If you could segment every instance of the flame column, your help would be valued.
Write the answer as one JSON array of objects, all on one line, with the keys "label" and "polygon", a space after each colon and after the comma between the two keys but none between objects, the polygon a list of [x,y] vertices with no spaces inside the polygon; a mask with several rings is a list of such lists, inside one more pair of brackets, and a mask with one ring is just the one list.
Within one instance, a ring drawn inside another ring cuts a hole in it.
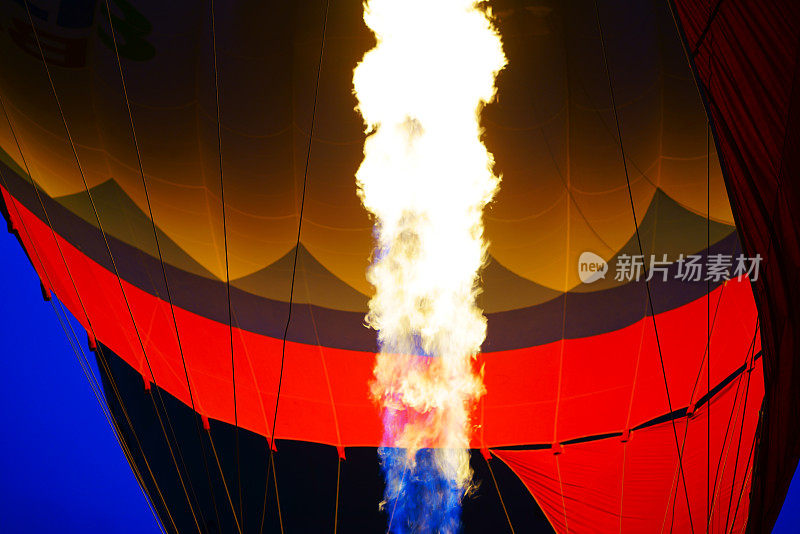
[{"label": "flame column", "polygon": [[370,0],[364,6],[364,20],[375,35],[378,44],[367,53],[354,72],[354,88],[367,129],[363,160],[356,177],[362,203],[375,217],[376,250],[367,275],[375,290],[366,322],[377,330],[381,350],[376,359],[372,394],[383,410],[384,436],[380,451],[386,482],[384,502],[391,532],[455,532],[459,527],[460,501],[472,483],[468,450],[471,430],[470,409],[484,391],[481,376],[473,363],[486,334],[486,320],[476,304],[479,271],[485,259],[486,245],[483,239],[482,210],[493,196],[500,180],[492,173],[493,158],[480,141],[479,111],[495,97],[495,78],[506,62],[500,39],[488,14],[470,0]]}]

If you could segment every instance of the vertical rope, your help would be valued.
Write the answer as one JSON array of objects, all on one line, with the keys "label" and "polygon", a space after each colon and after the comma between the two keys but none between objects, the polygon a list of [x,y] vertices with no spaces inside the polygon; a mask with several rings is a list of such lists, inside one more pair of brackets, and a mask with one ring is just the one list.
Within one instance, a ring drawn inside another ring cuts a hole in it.
[{"label": "vertical rope", "polygon": [[[745,421],[747,413],[746,412],[747,403],[749,395],[750,379],[752,374],[751,370],[752,360],[745,363],[748,367],[746,371],[748,375],[747,380],[747,386],[745,389],[743,406],[742,411],[742,419],[741,421],[736,453],[734,459],[734,469],[731,486],[735,487],[737,471],[738,471],[738,460],[740,452]],[[728,523],[733,497],[733,492],[730,493],[726,515],[725,532],[727,532]]]},{"label": "vertical rope", "polygon": [[494,474],[490,463],[490,459],[484,457],[492,479],[494,483],[499,499],[507,521],[511,534],[516,534],[514,529],[505,503],[497,481]]},{"label": "vertical rope", "polygon": [[[176,318],[162,253],[156,227],[143,168],[141,154],[135,130],[134,122],[117,43],[116,36],[108,0],[105,0],[105,8],[110,27],[114,52],[119,72],[134,145],[139,169],[159,259],[180,355],[189,394],[192,410],[197,412]],[[110,248],[87,184],[65,120],[57,94],[44,57],[42,52],[42,57],[52,89],[62,117],[78,167],[104,239],[127,306],[138,337],[139,335],[133,315],[124,292]],[[200,428],[196,413],[194,419],[196,430],[203,454],[203,461],[208,481],[210,493],[214,507],[217,523],[221,525],[219,514],[217,507],[215,493],[207,463],[207,453]],[[241,531],[230,497],[224,475],[220,465],[220,474],[237,526],[237,530]],[[213,449],[213,440],[209,428],[208,437]],[[140,337],[140,343],[147,359],[146,353]]]},{"label": "vertical rope", "polygon": [[[311,150],[312,146],[322,65],[323,62],[330,0],[325,0],[325,5],[323,18],[321,42],[315,84],[308,144],[304,170],[298,225],[290,285],[290,291],[287,318],[282,338],[281,357],[275,407],[271,432],[268,445],[270,460],[267,473],[267,485],[269,478],[269,468],[272,467],[277,497],[277,476],[275,472],[273,454],[276,427],[285,362],[287,337],[292,315],[293,298],[301,236]],[[266,510],[266,496],[267,492],[265,488],[265,497],[260,532],[263,532],[265,514]],[[278,507],[281,533],[283,533],[283,524],[279,504]]]},{"label": "vertical rope", "polygon": [[[570,201],[566,203],[566,233],[563,296],[561,334],[558,371],[557,394],[554,414],[552,443],[558,443],[558,424],[562,389],[564,356],[566,345],[566,327],[570,263],[570,241],[571,224]],[[564,181],[566,191],[571,194],[571,98],[569,74],[569,61],[567,56],[566,80],[567,98],[566,111],[567,115],[566,126],[566,160]],[[569,531],[566,507],[563,491],[563,482],[558,455],[555,458],[563,512],[566,530]],[[568,49],[565,45],[565,56],[568,55]]]},{"label": "vertical rope", "polygon": [[242,526],[244,523],[242,496],[240,446],[240,431],[238,423],[238,413],[236,393],[236,383],[234,349],[232,322],[231,288],[230,283],[229,260],[226,215],[226,209],[224,189],[221,123],[221,113],[217,54],[215,12],[214,7],[214,0],[210,0],[211,12],[211,22],[216,111],[218,152],[223,230],[224,253],[225,257],[226,290],[228,314],[228,322],[230,342],[231,368],[233,395],[234,420],[235,432],[235,453],[237,474],[239,506],[239,515]]},{"label": "vertical rope", "polygon": [[[131,458],[130,451],[119,433],[109,409],[106,405],[99,385],[74,331],[60,301],[61,312],[51,298],[49,302],[72,351],[76,358],[108,425],[114,434],[126,458]],[[9,195],[10,202],[28,240],[50,288],[54,287],[52,281],[23,217],[20,213],[15,200],[8,187],[4,174],[0,171],[0,181]],[[143,494],[160,530],[164,532],[164,528],[155,511],[152,497],[136,465],[131,463],[132,469]],[[157,482],[154,477],[152,479],[160,498],[166,509],[166,501]],[[170,522],[176,528],[172,517],[167,509]],[[67,323],[72,331],[72,337],[67,329]],[[142,455],[144,459],[144,453],[142,449]]]},{"label": "vertical rope", "polygon": [[[88,329],[97,340],[96,334],[84,303],[71,272],[62,249],[38,187],[32,175],[15,130],[1,98],[0,100],[0,108],[3,112],[22,160],[25,171],[29,177],[34,191],[44,215],[46,224],[50,231],[62,262],[64,266],[72,287],[87,323]],[[154,408],[174,465],[194,518],[199,532],[200,528],[197,520],[183,480],[183,476],[175,458],[171,442],[153,397]],[[128,424],[141,451],[146,465],[155,483],[155,478],[150,468],[142,447],[118,390],[109,369],[107,369],[112,385]],[[178,454],[185,469],[185,462],[167,412],[161,399],[162,406],[165,412],[168,426],[176,443]],[[194,496],[194,490],[189,478],[189,488]],[[98,350],[102,357],[102,350],[98,344]],[[97,360],[105,363],[103,357]],[[155,382],[151,369],[151,376]]]},{"label": "vertical rope", "polygon": [[[615,101],[615,97],[601,21],[598,3],[596,0],[594,2],[602,50],[605,70],[608,78],[610,94],[625,174],[628,193],[639,250],[643,257],[643,250],[631,187],[618,113]],[[660,363],[667,401],[670,413],[673,411],[666,371],[658,333],[655,314],[649,282],[645,280],[646,290]],[[683,481],[684,493],[691,529],[694,534],[694,530],[687,487],[683,471],[681,448],[679,442],[675,422],[673,418],[672,423],[673,434],[680,467],[681,477]],[[647,270],[645,266],[645,275]]]},{"label": "vertical rope", "polygon": [[[707,497],[707,520],[706,531],[709,531],[711,519],[711,501],[712,497],[709,492],[710,488],[711,460],[711,404],[709,399],[707,410]],[[710,251],[710,219],[711,215],[710,210],[710,124],[706,120],[707,182],[707,241],[706,256],[709,257]],[[707,277],[706,282],[707,318],[707,351],[708,355],[707,360],[707,391],[710,392],[711,388],[711,345],[710,290],[710,278]],[[709,56],[709,70],[711,66],[711,61]]]},{"label": "vertical rope", "polygon": [[[101,389],[71,325],[65,311],[58,306],[50,298],[49,303],[55,315],[59,325],[87,381],[106,422],[113,433],[127,459],[130,453],[118,432],[109,409],[105,403]],[[15,199],[11,195],[2,172],[0,172],[0,178],[5,189],[9,192],[10,202],[21,224],[45,277],[52,289],[52,282],[25,223],[18,210]],[[159,528],[164,533],[164,528],[155,511],[152,497],[140,473],[135,464],[131,464],[140,489]],[[163,494],[154,478],[156,489],[163,504],[165,504]],[[67,328],[68,323],[73,334],[71,335]],[[170,521],[175,528],[174,521],[170,515]]]},{"label": "vertical rope", "polygon": [[[743,494],[748,482],[752,477],[754,466],[750,465],[753,460],[753,454],[758,438],[758,427],[752,441],[748,457],[747,466],[751,466],[748,470],[748,474],[744,481],[740,490],[733,516],[731,519],[731,533],[736,520],[736,519]],[[726,521],[726,527],[725,531],[727,534],[727,518]]]},{"label": "vertical rope", "polygon": [[334,528],[334,534],[337,534],[338,528],[338,516],[339,506],[340,484],[340,480],[342,459],[339,455],[337,458],[337,473],[336,496],[335,505]]},{"label": "vertical rope", "polygon": [[[727,461],[730,450],[727,446],[727,437],[728,431],[726,428],[726,434],[723,443],[723,449],[718,466],[717,478],[715,478],[715,482],[714,491],[712,497],[712,514],[713,509],[716,504],[716,499],[718,495],[716,482],[721,481],[724,477],[724,473],[727,466]],[[746,416],[746,409],[749,392],[750,378],[751,374],[748,368],[750,360],[749,358],[745,364],[744,374],[747,373],[747,386],[743,393],[743,406],[740,406],[742,413],[742,427]],[[738,399],[735,398],[729,423],[735,418],[734,414],[738,416],[739,409],[737,409]],[[736,471],[734,471],[734,475],[731,485],[732,489],[735,484]],[[720,463],[722,466],[722,472],[719,471]],[[737,451],[737,463],[738,461],[738,449]],[[719,488],[721,492],[721,483]],[[740,438],[741,440],[741,431]]]}]

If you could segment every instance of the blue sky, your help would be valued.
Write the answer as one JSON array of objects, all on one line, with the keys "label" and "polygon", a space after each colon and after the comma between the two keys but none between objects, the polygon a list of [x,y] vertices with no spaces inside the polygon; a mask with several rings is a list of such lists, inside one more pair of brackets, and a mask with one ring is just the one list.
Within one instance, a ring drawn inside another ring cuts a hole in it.
[{"label": "blue sky", "polygon": [[[94,532],[147,534],[159,532],[158,526],[70,346],[50,304],[42,299],[37,275],[13,236],[4,232],[0,237],[2,296],[0,300],[0,345],[3,356],[3,383],[0,389],[0,509],[0,531],[6,534],[56,532],[65,534]],[[796,474],[774,533],[794,533],[800,531],[800,477]],[[85,346],[85,333],[75,324],[80,342]]]},{"label": "blue sky", "polygon": [[[68,533],[157,533],[159,529],[134,476],[63,332],[51,305],[42,299],[37,275],[14,237],[4,232],[0,237],[2,296],[0,300],[0,345],[2,349],[4,383],[0,390],[0,531],[8,534],[53,532]],[[86,345],[85,332],[75,324],[81,344]],[[88,353],[90,362],[94,365],[93,353]]]}]

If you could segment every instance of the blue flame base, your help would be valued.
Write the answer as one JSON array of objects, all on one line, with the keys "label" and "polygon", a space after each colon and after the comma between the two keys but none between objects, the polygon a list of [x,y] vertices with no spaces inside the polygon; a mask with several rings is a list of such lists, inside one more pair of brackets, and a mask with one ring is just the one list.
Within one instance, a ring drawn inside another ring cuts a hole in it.
[{"label": "blue flame base", "polygon": [[392,534],[426,534],[431,533],[454,534],[460,531],[461,501],[463,490],[455,481],[445,476],[437,465],[436,453],[435,449],[422,449],[416,452],[414,463],[409,461],[406,449],[382,447],[379,452],[386,484],[384,495],[385,509],[389,522],[388,531]]}]

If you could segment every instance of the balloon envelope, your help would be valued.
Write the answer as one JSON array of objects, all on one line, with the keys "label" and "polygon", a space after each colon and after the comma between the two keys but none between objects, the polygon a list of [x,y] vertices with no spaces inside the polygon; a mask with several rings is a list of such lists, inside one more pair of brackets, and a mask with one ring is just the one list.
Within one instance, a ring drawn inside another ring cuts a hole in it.
[{"label": "balloon envelope", "polygon": [[[85,4],[85,10],[7,4],[2,11],[2,99],[6,120],[0,121],[5,211],[46,288],[58,295],[98,344],[108,399],[137,466],[147,487],[167,529],[205,528],[235,529],[234,509],[248,529],[258,528],[271,442],[277,448],[277,475],[308,469],[308,483],[285,486],[286,523],[307,521],[300,503],[317,479],[338,487],[341,464],[377,485],[374,451],[382,432],[378,407],[368,397],[377,339],[363,324],[372,289],[364,278],[373,245],[372,224],[356,193],[354,174],[361,160],[365,133],[352,91],[352,70],[374,43],[358,1],[331,2],[319,73],[325,3],[227,2],[215,5],[213,40],[210,11],[185,2],[111,1]],[[532,496],[554,529],[647,531],[669,520],[677,529],[700,528],[710,515],[715,530],[726,526],[712,500],[744,501],[732,520],[738,529],[746,520],[752,444],[763,390],[756,306],[748,279],[681,281],[680,255],[737,257],[742,251],[708,120],[670,10],[663,2],[630,2],[594,3],[497,0],[491,3],[509,64],[498,76],[498,99],[481,112],[485,144],[494,156],[502,187],[484,216],[489,247],[479,302],[488,319],[488,334],[477,363],[485,367],[486,394],[474,409],[473,447],[502,460],[501,485],[514,485],[532,526],[540,520]],[[619,262],[636,255],[667,261],[663,272],[648,282],[619,275]],[[378,520],[377,488],[346,512]],[[588,279],[579,271],[586,256],[607,267],[604,276]],[[735,435],[746,451],[727,460]],[[506,521],[492,495],[492,521]],[[211,432],[195,432],[195,411]],[[268,500],[267,522],[277,517],[277,505]],[[337,507],[324,521],[343,514]]]}]

